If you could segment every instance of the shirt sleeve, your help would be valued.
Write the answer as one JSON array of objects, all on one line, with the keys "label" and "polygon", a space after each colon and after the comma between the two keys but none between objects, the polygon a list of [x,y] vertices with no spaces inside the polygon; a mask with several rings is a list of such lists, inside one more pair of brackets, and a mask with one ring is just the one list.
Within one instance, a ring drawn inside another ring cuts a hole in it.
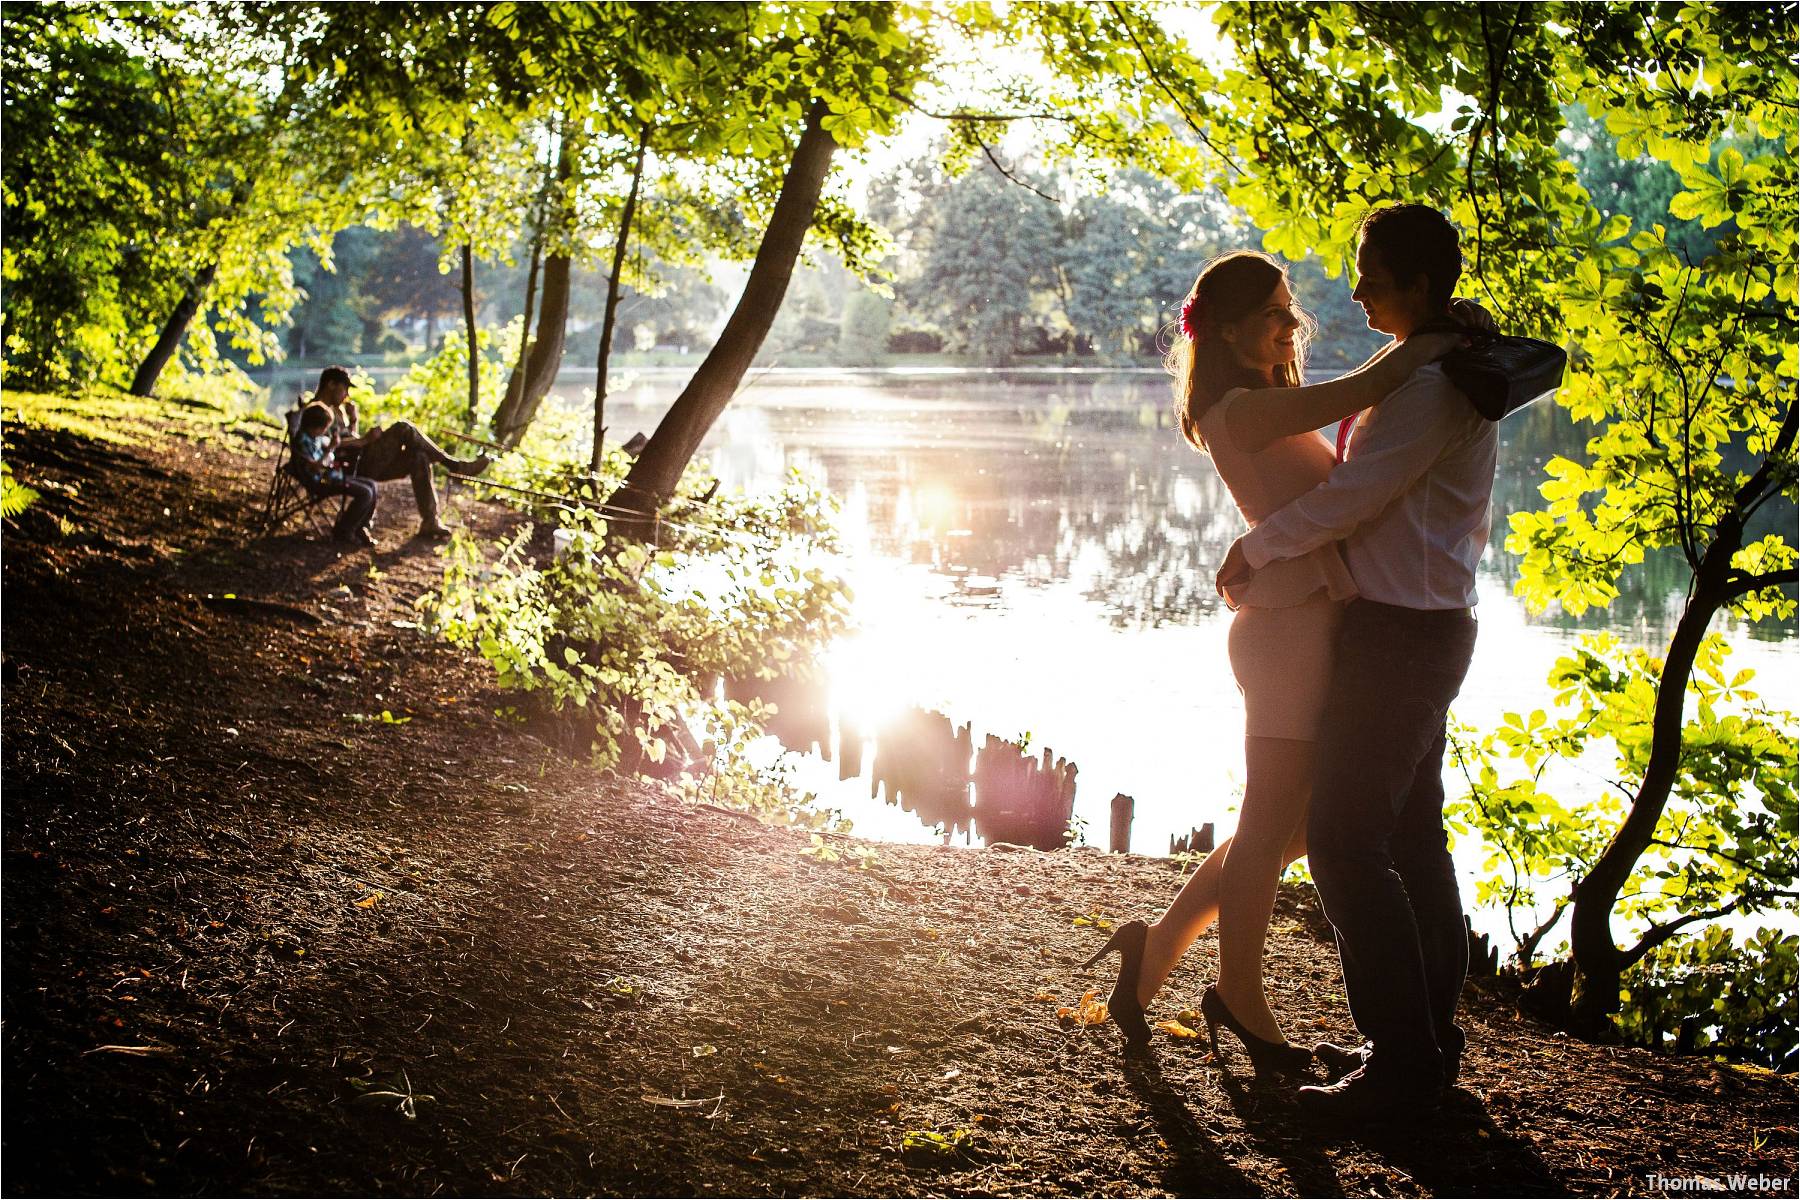
[{"label": "shirt sleeve", "polygon": [[1420,478],[1467,429],[1468,404],[1442,379],[1441,372],[1427,368],[1416,373],[1366,417],[1354,440],[1352,456],[1334,468],[1325,481],[1263,520],[1243,539],[1244,550],[1251,567],[1260,570],[1272,561],[1291,559],[1344,537],[1382,512]]},{"label": "shirt sleeve", "polygon": [[311,435],[303,435],[300,440],[300,449],[301,457],[313,466],[323,469],[328,466],[329,448],[325,438]]}]

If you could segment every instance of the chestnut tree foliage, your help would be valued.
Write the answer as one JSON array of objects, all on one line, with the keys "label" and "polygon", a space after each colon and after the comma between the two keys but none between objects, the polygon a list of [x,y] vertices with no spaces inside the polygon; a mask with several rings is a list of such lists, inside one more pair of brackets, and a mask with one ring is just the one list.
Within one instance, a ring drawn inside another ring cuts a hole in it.
[{"label": "chestnut tree foliage", "polygon": [[5,218],[5,374],[9,385],[55,386],[140,376],[166,334],[164,362],[181,342],[190,367],[216,367],[222,337],[258,361],[278,348],[260,315],[279,316],[297,300],[287,251],[302,241],[327,258],[331,233],[355,220],[348,179],[360,165],[337,153],[327,134],[328,116],[311,103],[293,70],[296,42],[267,35],[241,9],[210,6],[77,3],[9,8],[0,20],[0,63],[4,64],[5,167],[0,182]]}]

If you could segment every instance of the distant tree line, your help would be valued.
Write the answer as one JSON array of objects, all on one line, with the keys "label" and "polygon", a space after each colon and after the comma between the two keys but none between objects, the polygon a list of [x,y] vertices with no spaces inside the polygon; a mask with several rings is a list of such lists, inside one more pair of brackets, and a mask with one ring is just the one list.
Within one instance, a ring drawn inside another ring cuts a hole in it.
[{"label": "distant tree line", "polygon": [[[1084,195],[1071,175],[1003,173],[985,158],[952,175],[939,151],[878,177],[869,189],[868,216],[889,233],[894,249],[880,265],[892,279],[884,296],[835,258],[801,264],[759,360],[869,366],[908,356],[940,356],[983,365],[1048,363],[1149,364],[1159,359],[1182,299],[1204,261],[1228,249],[1261,246],[1262,232],[1215,190],[1186,195],[1165,179],[1140,170],[1117,171],[1100,191]],[[306,246],[293,251],[294,280],[303,295],[281,335],[289,357],[316,360],[427,350],[461,304],[454,276],[440,271],[443,243],[420,229],[404,225],[390,231],[355,226],[336,235],[331,270]],[[1623,161],[1603,124],[1577,106],[1568,112],[1565,153],[1602,212],[1624,214],[1640,227],[1662,219],[1682,182],[1666,163]],[[702,349],[730,299],[699,265],[661,264],[657,294],[622,287],[627,349]],[[1320,322],[1310,361],[1317,371],[1341,370],[1358,362],[1376,345],[1342,277],[1334,279],[1310,256],[1292,265],[1297,298]],[[523,310],[526,248],[519,246],[478,291],[482,322],[503,323]],[[603,272],[578,266],[572,272],[569,320],[577,330],[597,325],[607,289]],[[1692,221],[1672,223],[1672,239],[1696,263],[1712,250],[1718,235]]]},{"label": "distant tree line", "polygon": [[[314,363],[356,361],[436,352],[459,318],[461,298],[456,275],[439,269],[445,252],[440,238],[407,224],[388,231],[358,224],[335,234],[329,268],[306,246],[291,252],[294,280],[302,296],[283,322],[271,325],[289,360]],[[702,349],[729,297],[696,266],[663,264],[664,290],[649,295],[627,284],[621,287],[622,326],[630,348],[665,347]],[[525,297],[525,263],[494,263],[476,292],[478,321],[485,326],[501,326],[522,314]],[[569,328],[578,332],[597,327],[607,296],[607,278],[598,268],[578,265],[570,271]],[[591,347],[579,346],[564,357],[591,365],[595,356]],[[241,349],[231,355],[244,366],[252,365]]]}]

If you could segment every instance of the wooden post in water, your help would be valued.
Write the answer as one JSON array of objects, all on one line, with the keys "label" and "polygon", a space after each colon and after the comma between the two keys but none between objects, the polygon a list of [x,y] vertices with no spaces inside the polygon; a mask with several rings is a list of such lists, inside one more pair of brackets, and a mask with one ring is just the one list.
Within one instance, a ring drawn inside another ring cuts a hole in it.
[{"label": "wooden post in water", "polygon": [[946,808],[951,817],[946,823],[952,834],[973,828],[973,810],[970,797],[972,746],[972,723],[965,723],[949,740],[945,748],[947,758],[942,765],[939,786],[943,794]]},{"label": "wooden post in water", "polygon": [[[880,798],[882,785],[888,775],[892,758],[891,743],[894,730],[891,724],[877,731],[877,741],[870,773],[870,800]],[[887,803],[892,804],[898,802],[891,782],[888,787]]]},{"label": "wooden post in water", "polygon": [[[928,825],[943,824],[950,833],[968,828],[972,819],[969,792],[972,731],[968,724],[957,730],[946,715],[914,707],[902,713],[879,730],[871,775],[871,798],[877,797],[885,784],[888,802],[915,813]],[[862,749],[860,733],[853,735],[841,724],[840,748],[846,761],[854,751],[860,764]]]},{"label": "wooden post in water", "polygon": [[1215,847],[1215,839],[1214,824],[1209,822],[1196,829],[1192,829],[1189,834],[1179,838],[1171,836],[1169,855],[1173,857],[1179,854],[1190,853],[1210,853]]},{"label": "wooden post in water", "polygon": [[1014,842],[1049,850],[1066,846],[1076,786],[1077,768],[1065,759],[1057,759],[1048,748],[1039,756],[1028,756],[1021,745],[987,734],[975,766],[975,819],[978,832],[986,842]]},{"label": "wooden post in water", "polygon": [[[885,785],[887,802],[916,813],[928,825],[943,825],[950,834],[973,828],[987,842],[1014,842],[1049,850],[1067,846],[1078,777],[1078,766],[1045,748],[1038,757],[1027,754],[1023,746],[988,734],[976,754],[971,723],[956,727],[946,715],[913,707],[900,714],[876,732],[870,776],[870,799],[879,798]],[[865,749],[864,732],[839,717],[840,779],[859,775]],[[1116,850],[1128,848],[1134,801],[1125,796],[1121,830],[1117,799],[1111,837]]]},{"label": "wooden post in water", "polygon": [[849,780],[861,774],[863,765],[864,741],[862,730],[848,721],[840,713],[839,722],[839,781]]},{"label": "wooden post in water", "polygon": [[1134,798],[1119,792],[1111,801],[1109,845],[1111,853],[1128,853],[1130,846],[1130,835],[1134,812]]},{"label": "wooden post in water", "polygon": [[830,758],[829,720],[823,683],[801,679],[789,672],[766,679],[751,677],[725,679],[725,698],[743,703],[755,700],[775,706],[776,712],[768,719],[767,730],[791,750],[802,752],[815,751],[828,762]]},{"label": "wooden post in water", "polygon": [[1052,832],[1060,831],[1062,846],[1074,841],[1071,829],[1078,768],[1073,762],[1059,758],[1056,765],[1055,806],[1053,817],[1056,827]]}]

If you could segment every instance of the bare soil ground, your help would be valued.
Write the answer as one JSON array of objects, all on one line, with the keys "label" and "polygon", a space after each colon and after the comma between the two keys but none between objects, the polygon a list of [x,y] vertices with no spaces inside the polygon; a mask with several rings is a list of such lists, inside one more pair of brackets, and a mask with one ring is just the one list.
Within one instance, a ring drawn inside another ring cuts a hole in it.
[{"label": "bare soil ground", "polygon": [[[1064,1029],[1054,1011],[1106,977],[1076,970],[1101,937],[1076,917],[1153,915],[1179,882],[1168,860],[883,845],[870,869],[807,857],[808,835],[674,800],[652,785],[596,775],[506,721],[486,666],[419,633],[410,603],[438,574],[433,549],[413,542],[406,485],[384,487],[380,552],[340,553],[303,531],[253,541],[245,531],[270,467],[266,444],[227,431],[196,442],[171,425],[138,447],[14,425],[6,431],[6,459],[45,499],[4,529],[4,1189],[8,1194],[1243,1195],[1657,1195],[1652,1177],[1774,1175],[1795,1189],[1795,1078],[1570,1041],[1518,1015],[1500,983],[1473,983],[1465,1000],[1471,1041],[1461,1086],[1439,1119],[1350,1135],[1308,1127],[1285,1086],[1256,1082],[1241,1055],[1161,1036],[1147,1060],[1126,1059],[1113,1026]],[[1351,1039],[1335,955],[1308,893],[1283,892],[1271,939],[1269,972],[1277,1009],[1299,1037]],[[1175,975],[1158,1017],[1194,1002],[1214,969],[1209,936]],[[289,604],[325,618],[321,625],[205,603],[227,593]],[[453,517],[497,535],[515,516],[463,499]],[[907,1148],[931,1131],[949,1148]]]}]

